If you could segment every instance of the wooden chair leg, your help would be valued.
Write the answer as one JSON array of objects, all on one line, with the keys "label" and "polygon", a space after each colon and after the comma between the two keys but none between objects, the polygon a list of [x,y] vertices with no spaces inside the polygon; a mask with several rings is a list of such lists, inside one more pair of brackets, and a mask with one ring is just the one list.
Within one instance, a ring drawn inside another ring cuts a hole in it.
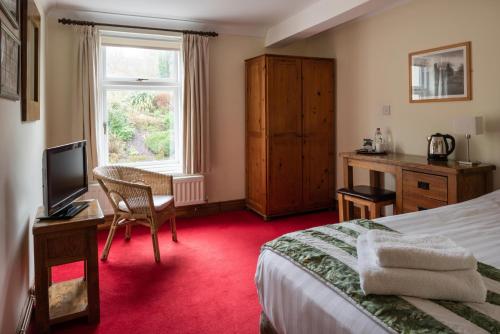
[{"label": "wooden chair leg", "polygon": [[172,235],[172,240],[175,242],[179,241],[177,240],[176,225],[176,220],[175,213],[170,219],[170,227]]},{"label": "wooden chair leg", "polygon": [[131,224],[127,224],[126,226],[125,235],[125,240],[127,240],[127,241],[131,239],[132,224],[131,226]]},{"label": "wooden chair leg", "polygon": [[338,208],[339,218],[339,222],[343,222],[345,218],[344,219],[346,209],[345,202],[343,194],[338,193]]},{"label": "wooden chair leg", "polygon": [[377,203],[372,203],[371,205],[370,203],[369,211],[370,219],[375,219],[379,217],[379,213],[380,207],[375,204]]},{"label": "wooden chair leg", "polygon": [[361,214],[361,218],[364,219],[368,219],[369,215],[369,211],[370,211],[368,207],[364,205],[363,204],[360,208]]},{"label": "wooden chair leg", "polygon": [[348,200],[345,199],[345,196],[344,199],[344,221],[349,221],[352,219],[354,210],[352,209],[354,208],[353,203]]},{"label": "wooden chair leg", "polygon": [[113,239],[116,231],[117,225],[118,217],[115,216],[110,228],[106,243],[102,254],[101,256],[101,260],[103,261],[107,260],[107,259],[111,245]]},{"label": "wooden chair leg", "polygon": [[160,254],[159,247],[157,230],[153,228],[151,228],[151,232],[153,247],[155,260],[158,264],[160,261]]}]

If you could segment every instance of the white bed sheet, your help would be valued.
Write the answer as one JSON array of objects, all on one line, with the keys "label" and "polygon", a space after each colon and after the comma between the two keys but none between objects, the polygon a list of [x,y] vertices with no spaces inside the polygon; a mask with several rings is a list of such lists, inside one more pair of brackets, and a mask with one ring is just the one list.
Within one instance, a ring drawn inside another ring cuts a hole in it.
[{"label": "white bed sheet", "polygon": [[[371,333],[369,334],[388,333],[385,329],[323,283],[288,260],[266,249],[259,257],[255,279],[262,308],[277,331],[281,334],[351,333],[356,334]],[[377,219],[376,221],[404,233],[427,233],[447,236],[460,245],[471,250],[479,261],[500,268],[500,190],[470,201],[426,211]]]}]

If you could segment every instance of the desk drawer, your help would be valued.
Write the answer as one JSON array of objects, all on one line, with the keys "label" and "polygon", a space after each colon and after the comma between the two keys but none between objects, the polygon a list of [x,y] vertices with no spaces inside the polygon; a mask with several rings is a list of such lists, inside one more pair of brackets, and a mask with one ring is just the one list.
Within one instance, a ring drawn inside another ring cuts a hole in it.
[{"label": "desk drawer", "polygon": [[426,210],[435,208],[447,205],[447,202],[437,200],[429,198],[416,196],[404,196],[403,201],[403,213],[407,213]]},{"label": "desk drawer", "polygon": [[409,171],[403,170],[403,200],[408,197],[412,197],[415,199],[422,197],[439,201],[447,202],[447,177],[423,173]]}]

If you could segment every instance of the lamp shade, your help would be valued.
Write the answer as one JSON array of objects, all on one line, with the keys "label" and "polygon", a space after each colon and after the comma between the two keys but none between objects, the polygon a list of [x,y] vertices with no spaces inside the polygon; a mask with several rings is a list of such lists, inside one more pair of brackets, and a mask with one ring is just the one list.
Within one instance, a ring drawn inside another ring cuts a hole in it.
[{"label": "lamp shade", "polygon": [[461,134],[480,135],[484,133],[484,120],[482,116],[463,116],[465,117],[456,118],[453,122],[454,133]]}]

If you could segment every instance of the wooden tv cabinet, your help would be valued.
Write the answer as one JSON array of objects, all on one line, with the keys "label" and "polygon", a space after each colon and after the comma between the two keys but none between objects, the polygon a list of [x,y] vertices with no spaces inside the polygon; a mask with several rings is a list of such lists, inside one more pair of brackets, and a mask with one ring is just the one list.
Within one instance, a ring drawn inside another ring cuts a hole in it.
[{"label": "wooden tv cabinet", "polygon": [[[81,317],[87,317],[89,323],[98,323],[100,318],[97,234],[97,225],[105,222],[98,200],[89,200],[89,206],[73,218],[66,220],[37,220],[33,225],[35,272],[35,289],[36,301],[35,316],[37,333],[49,333],[50,325]],[[83,260],[84,266],[84,277],[62,282],[52,283],[51,274],[51,267]],[[37,215],[39,217],[43,215],[43,208],[40,208]]]}]

